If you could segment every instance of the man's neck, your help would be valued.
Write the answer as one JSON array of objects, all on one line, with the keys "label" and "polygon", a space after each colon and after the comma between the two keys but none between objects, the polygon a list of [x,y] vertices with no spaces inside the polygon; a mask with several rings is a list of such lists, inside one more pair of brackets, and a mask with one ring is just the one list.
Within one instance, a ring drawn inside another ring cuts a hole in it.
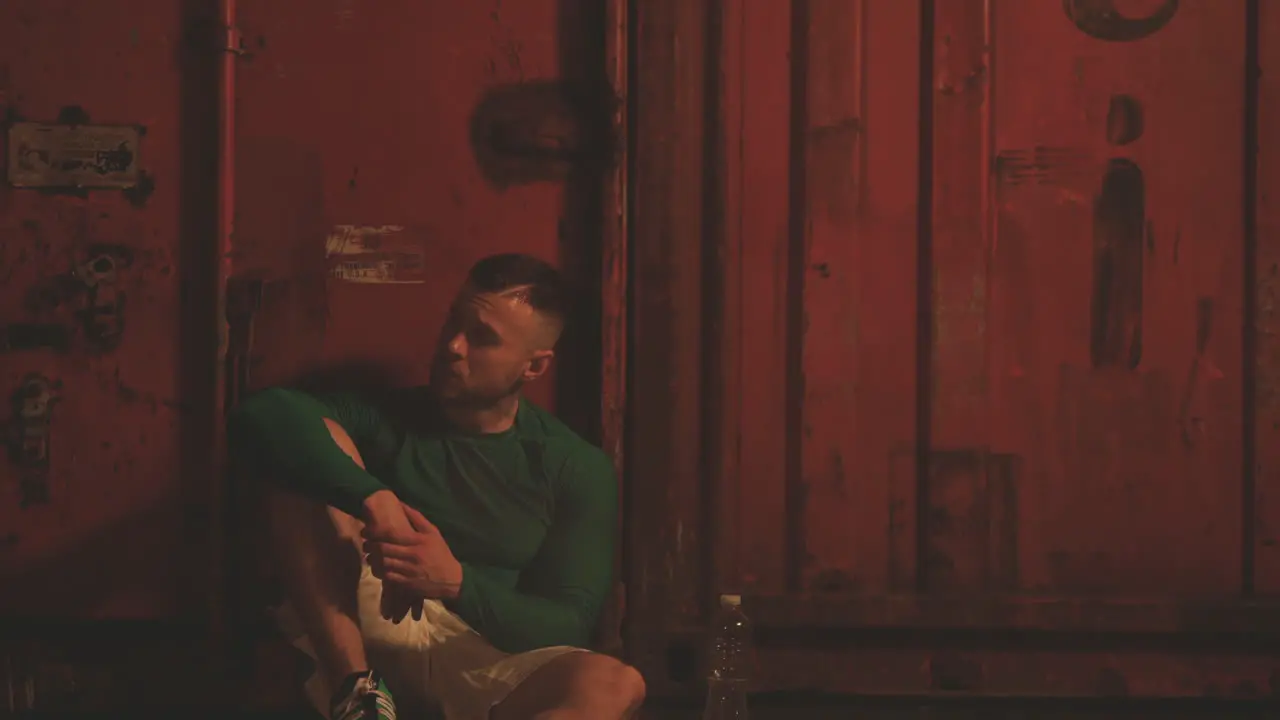
[{"label": "man's neck", "polygon": [[467,433],[482,434],[495,434],[507,431],[514,425],[519,405],[519,395],[512,395],[495,403],[482,406],[444,403],[441,408],[445,418],[450,425]]}]

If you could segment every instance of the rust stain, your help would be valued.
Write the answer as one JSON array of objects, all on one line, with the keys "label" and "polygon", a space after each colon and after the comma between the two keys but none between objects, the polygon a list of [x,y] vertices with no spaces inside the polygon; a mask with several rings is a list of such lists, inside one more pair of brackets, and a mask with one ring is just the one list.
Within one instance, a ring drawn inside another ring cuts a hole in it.
[{"label": "rust stain", "polygon": [[1093,240],[1094,252],[1091,354],[1093,367],[1123,367],[1132,370],[1137,368],[1142,358],[1144,237],[1146,226],[1145,186],[1142,170],[1128,159],[1112,159],[1095,203]]},{"label": "rust stain", "polygon": [[1144,125],[1144,113],[1142,103],[1132,95],[1118,94],[1111,97],[1109,104],[1106,122],[1107,142],[1115,146],[1122,146],[1133,142],[1142,136]]},{"label": "rust stain", "polygon": [[1175,16],[1179,7],[1179,0],[1165,0],[1146,17],[1130,17],[1122,13],[1116,6],[1116,0],[1062,0],[1063,11],[1082,33],[1096,39],[1111,42],[1134,42],[1151,36],[1167,25]]},{"label": "rust stain", "polygon": [[929,471],[926,482],[918,491],[924,495],[921,507],[924,514],[917,519],[919,529],[917,536],[923,543],[917,562],[924,586],[930,591],[984,592],[1011,587],[1015,583],[1017,544],[1016,528],[1013,518],[1017,508],[1014,498],[1015,458],[972,448],[932,451],[929,457]]}]

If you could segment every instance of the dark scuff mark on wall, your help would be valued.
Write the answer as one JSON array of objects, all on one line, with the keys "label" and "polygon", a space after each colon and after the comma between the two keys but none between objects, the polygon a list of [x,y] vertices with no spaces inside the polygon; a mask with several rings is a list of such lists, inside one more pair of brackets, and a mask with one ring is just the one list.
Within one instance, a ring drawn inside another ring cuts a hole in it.
[{"label": "dark scuff mark on wall", "polygon": [[1095,205],[1094,222],[1094,257],[1091,348],[1092,365],[1096,368],[1115,367],[1137,368],[1141,360],[1142,336],[1143,265],[1145,224],[1145,193],[1143,173],[1135,163],[1127,159],[1117,158],[1110,161]]},{"label": "dark scuff mark on wall", "polygon": [[29,314],[40,317],[45,316],[65,306],[70,306],[90,353],[108,352],[114,349],[120,340],[124,329],[124,314],[125,294],[120,288],[119,272],[132,267],[136,259],[133,249],[120,244],[94,243],[86,246],[67,271],[42,279],[26,292],[24,300],[25,308]]},{"label": "dark scuff mark on wall", "polygon": [[920,511],[916,517],[918,545],[916,563],[919,586],[930,592],[986,592],[1008,590],[1017,584],[1016,486],[1019,463],[1017,456],[991,452],[978,448],[933,449],[928,455],[927,473],[918,489]]},{"label": "dark scuff mark on wall", "polygon": [[123,195],[131,205],[137,208],[143,207],[155,190],[155,182],[153,177],[145,171],[141,171],[138,176],[137,184],[121,191]]},{"label": "dark scuff mark on wall", "polygon": [[61,383],[50,379],[37,372],[27,374],[10,396],[11,417],[7,426],[10,461],[18,468],[22,508],[50,502],[49,482],[51,421],[53,409],[61,398]]},{"label": "dark scuff mark on wall", "polygon": [[486,74],[491,78],[498,78],[500,74],[498,64],[500,58],[505,61],[506,70],[512,78],[523,80],[525,76],[522,57],[523,47],[521,42],[513,36],[511,30],[504,22],[499,8],[490,11],[489,16],[494,25],[496,31],[491,38],[495,55],[490,55],[486,62]]},{"label": "dark scuff mark on wall", "polygon": [[1063,11],[1079,30],[1096,39],[1109,42],[1131,42],[1148,37],[1167,25],[1177,13],[1180,0],[1167,0],[1147,17],[1137,18],[1126,17],[1117,10],[1114,0],[1063,0]]},{"label": "dark scuff mark on wall", "polygon": [[1114,146],[1122,146],[1130,143],[1141,137],[1144,127],[1144,116],[1142,103],[1132,96],[1124,94],[1112,95],[1109,104],[1107,118],[1107,141]]},{"label": "dark scuff mark on wall", "polygon": [[532,82],[497,87],[489,91],[477,106],[470,120],[470,138],[476,160],[486,181],[498,188],[545,181],[562,181],[574,171],[596,174],[608,168],[616,155],[610,120],[614,99],[606,92],[575,89],[559,82]]},{"label": "dark scuff mark on wall", "polygon": [[58,124],[62,124],[72,126],[84,125],[90,123],[90,115],[83,107],[76,105],[72,105],[61,108],[55,121]]}]

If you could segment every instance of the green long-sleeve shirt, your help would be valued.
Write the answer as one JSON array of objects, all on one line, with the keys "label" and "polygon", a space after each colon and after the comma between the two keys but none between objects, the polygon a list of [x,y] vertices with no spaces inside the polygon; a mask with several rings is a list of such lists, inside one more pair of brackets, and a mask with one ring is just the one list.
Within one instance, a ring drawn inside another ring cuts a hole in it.
[{"label": "green long-sleeve shirt", "polygon": [[[609,458],[544,410],[522,400],[513,428],[497,435],[472,435],[450,430],[442,422],[425,388],[401,391],[383,400],[350,395],[319,397],[279,387],[252,395],[231,413],[228,422],[228,443],[233,466],[360,517],[363,500],[377,490],[390,489],[434,523],[463,567],[461,594],[446,604],[497,648],[513,653],[552,645],[586,646],[612,579],[618,503],[616,478]],[[327,417],[342,426],[355,442],[368,471],[361,469],[333,441],[323,421]]]}]

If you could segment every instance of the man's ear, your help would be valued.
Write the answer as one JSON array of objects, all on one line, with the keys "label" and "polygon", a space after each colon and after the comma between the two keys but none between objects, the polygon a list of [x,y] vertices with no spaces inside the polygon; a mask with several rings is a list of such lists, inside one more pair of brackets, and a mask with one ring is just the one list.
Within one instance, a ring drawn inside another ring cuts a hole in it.
[{"label": "man's ear", "polygon": [[535,352],[521,378],[527,382],[536,379],[545,373],[550,366],[554,355],[554,350],[539,350]]}]

